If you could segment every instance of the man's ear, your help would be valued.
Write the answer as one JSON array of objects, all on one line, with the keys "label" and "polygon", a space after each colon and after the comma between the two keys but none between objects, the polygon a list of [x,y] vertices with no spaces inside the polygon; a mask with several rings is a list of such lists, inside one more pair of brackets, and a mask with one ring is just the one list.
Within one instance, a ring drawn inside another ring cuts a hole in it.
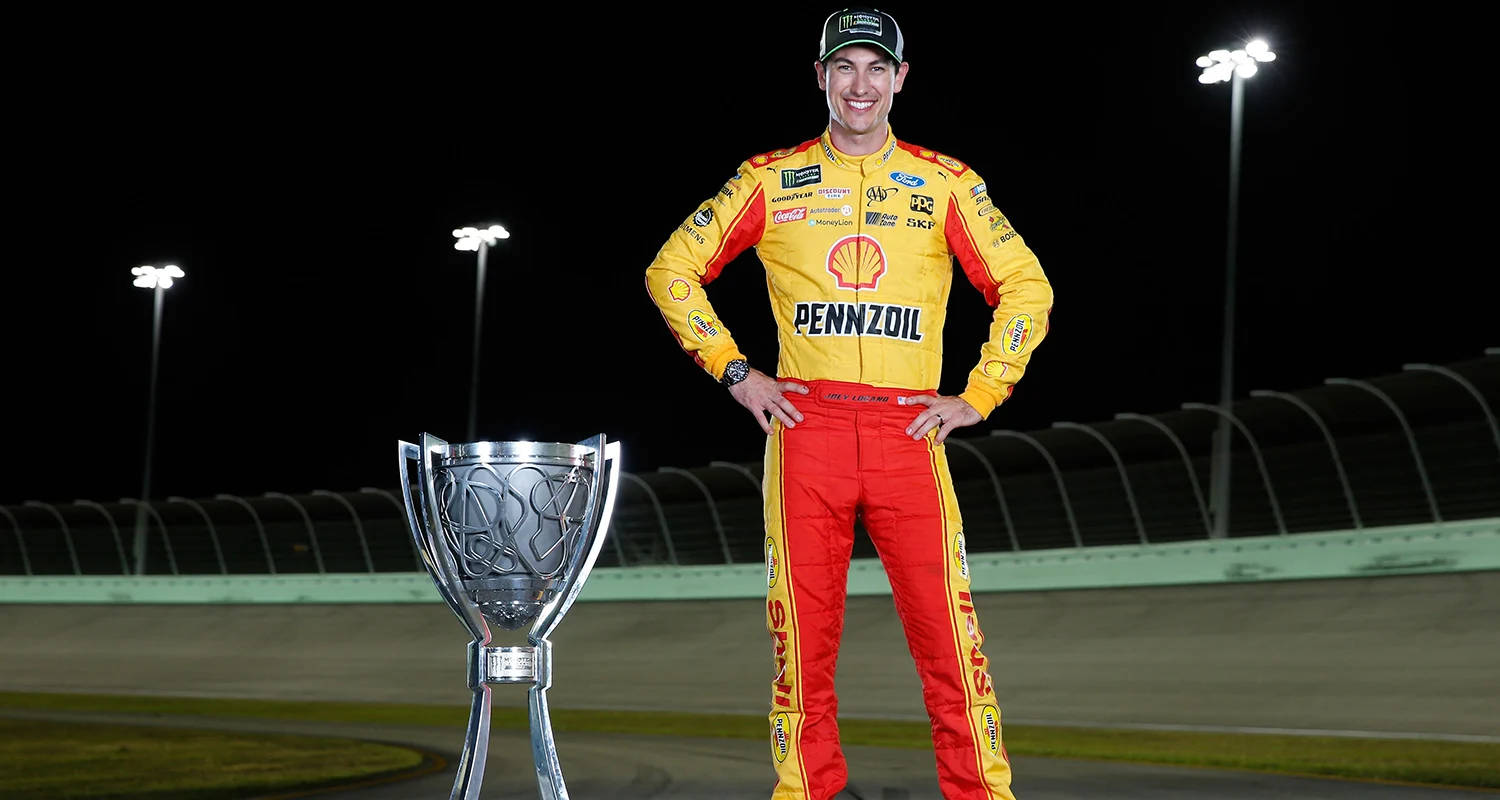
[{"label": "man's ear", "polygon": [[825,69],[822,62],[815,61],[814,66],[817,77],[820,90],[825,91],[827,90],[827,85]]},{"label": "man's ear", "polygon": [[893,83],[892,94],[901,91],[904,81],[909,69],[909,62],[901,62],[898,68],[896,76]]}]

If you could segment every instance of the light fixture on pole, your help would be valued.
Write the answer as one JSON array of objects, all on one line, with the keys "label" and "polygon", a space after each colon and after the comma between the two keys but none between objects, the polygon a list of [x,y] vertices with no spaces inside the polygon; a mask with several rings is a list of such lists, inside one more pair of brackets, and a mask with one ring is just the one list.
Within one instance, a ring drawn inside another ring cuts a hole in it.
[{"label": "light fixture on pole", "polygon": [[156,394],[160,340],[165,293],[177,280],[185,277],[185,273],[176,264],[160,267],[145,265],[132,268],[133,286],[154,290],[152,346],[149,379],[145,451],[142,478],[141,503],[137,506],[132,551],[134,559],[134,572],[138,575],[144,574],[146,554],[146,504],[149,503],[153,455]]},{"label": "light fixture on pole", "polygon": [[482,313],[488,249],[498,240],[510,238],[510,234],[503,226],[496,224],[483,229],[468,227],[453,230],[452,234],[456,239],[454,249],[462,251],[477,251],[478,255],[473,333],[472,359],[467,432],[467,441],[477,441],[477,407]]},{"label": "light fixture on pole", "polygon": [[[1276,57],[1264,40],[1256,39],[1237,50],[1215,50],[1197,59],[1196,64],[1203,70],[1198,79],[1203,85],[1231,81],[1231,119],[1224,322],[1221,359],[1220,408],[1228,413],[1233,397],[1234,325],[1238,210],[1243,107],[1243,81],[1257,73],[1259,63],[1270,62]],[[1213,441],[1210,502],[1214,515],[1214,524],[1211,535],[1215,538],[1227,538],[1229,521],[1231,429],[1227,418],[1221,416]]]}]

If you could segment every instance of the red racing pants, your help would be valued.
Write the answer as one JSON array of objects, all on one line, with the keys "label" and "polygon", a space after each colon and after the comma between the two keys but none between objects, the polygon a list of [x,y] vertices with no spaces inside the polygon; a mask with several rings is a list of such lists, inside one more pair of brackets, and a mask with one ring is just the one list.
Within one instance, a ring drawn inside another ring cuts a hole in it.
[{"label": "red racing pants", "polygon": [[772,800],[828,800],[845,787],[848,775],[838,733],[835,676],[856,515],[861,516],[891,584],[894,600],[922,685],[943,796],[947,800],[1015,800],[1009,788],[1011,771],[1001,738],[1000,717],[971,595],[960,513],[942,445],[935,443],[935,432],[916,442],[904,431],[922,409],[905,401],[919,392],[827,381],[810,381],[808,395],[789,395],[805,419],[789,430],[777,423],[767,446],[765,469],[767,624],[773,642],[774,666],[770,728],[772,756],[778,779]]}]

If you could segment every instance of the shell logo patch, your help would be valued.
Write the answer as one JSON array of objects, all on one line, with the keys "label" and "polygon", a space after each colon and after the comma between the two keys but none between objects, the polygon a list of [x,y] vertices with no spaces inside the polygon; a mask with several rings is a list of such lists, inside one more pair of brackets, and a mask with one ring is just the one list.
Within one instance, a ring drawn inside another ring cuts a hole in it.
[{"label": "shell logo patch", "polygon": [[789,752],[790,744],[790,730],[791,722],[788,713],[782,712],[775,716],[772,723],[773,755],[778,763],[784,762]]},{"label": "shell logo patch", "polygon": [[767,536],[766,543],[766,555],[768,588],[774,588],[778,579],[779,563],[776,547],[773,538]]},{"label": "shell logo patch", "polygon": [[670,283],[668,288],[669,294],[674,301],[679,302],[685,301],[691,295],[691,288],[687,281],[680,279],[675,279]]},{"label": "shell logo patch", "polygon": [[700,310],[694,309],[689,312],[687,319],[695,335],[702,341],[718,335],[719,331],[716,320],[711,316]]},{"label": "shell logo patch", "polygon": [[1002,362],[994,360],[988,360],[983,366],[983,372],[986,376],[997,379],[1003,378],[1007,370],[1006,365]]},{"label": "shell logo patch", "polygon": [[1000,735],[1000,719],[998,707],[991,705],[985,705],[979,710],[981,730],[987,747],[993,756],[1001,756]]},{"label": "shell logo patch", "polygon": [[886,273],[887,262],[882,246],[873,236],[859,234],[842,237],[830,247],[827,258],[827,269],[837,280],[838,288],[855,290],[860,289],[877,289],[880,278]]},{"label": "shell logo patch", "polygon": [[1032,336],[1034,325],[1030,315],[1022,314],[1011,317],[1005,325],[1003,337],[1003,345],[1007,353],[1017,354],[1022,351]]},{"label": "shell logo patch", "polygon": [[964,534],[961,531],[955,534],[954,549],[954,555],[955,565],[959,570],[961,577],[966,580],[969,578],[969,566],[967,562],[965,540]]}]

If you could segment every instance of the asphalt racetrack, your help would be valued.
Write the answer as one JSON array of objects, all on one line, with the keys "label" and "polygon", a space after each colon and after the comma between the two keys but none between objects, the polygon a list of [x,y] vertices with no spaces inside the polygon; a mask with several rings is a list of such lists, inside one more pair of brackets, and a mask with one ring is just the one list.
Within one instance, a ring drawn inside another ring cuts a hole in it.
[{"label": "asphalt racetrack", "polygon": [[[976,597],[1006,722],[1272,729],[1500,740],[1500,572],[1291,582],[992,594]],[[463,628],[444,605],[6,606],[0,624],[0,690],[465,704]],[[579,603],[556,632],[553,708],[616,708],[765,713],[771,657],[759,600],[642,603]],[[773,780],[766,743],[746,740],[569,733],[558,738],[559,757],[574,800],[657,798],[766,799]],[[1211,770],[1015,756],[1015,790],[1021,800],[1168,798],[1368,798],[1380,800],[1493,796],[1480,792]],[[839,675],[842,716],[923,719],[919,687],[889,597],[850,598]],[[52,713],[49,717],[339,735],[411,745],[439,757],[424,776],[315,795],[343,800],[447,798],[465,731],[424,726],[384,727],[219,718],[171,718]],[[930,751],[848,747],[852,794],[863,800],[939,799]],[[536,798],[529,741],[524,731],[497,731],[492,738],[484,798]],[[496,686],[495,704],[525,706],[524,687]]]}]

